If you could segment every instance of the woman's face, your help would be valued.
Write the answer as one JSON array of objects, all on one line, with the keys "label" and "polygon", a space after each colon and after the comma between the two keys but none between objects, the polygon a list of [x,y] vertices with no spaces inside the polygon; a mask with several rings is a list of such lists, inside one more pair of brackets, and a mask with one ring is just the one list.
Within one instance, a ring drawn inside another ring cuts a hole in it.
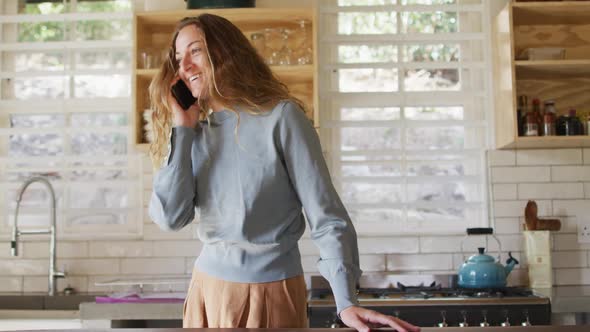
[{"label": "woman's face", "polygon": [[180,30],[177,36],[175,43],[176,52],[175,57],[179,67],[179,76],[187,85],[195,98],[203,97],[207,88],[206,75],[209,71],[209,63],[207,55],[204,35],[201,30],[194,25],[188,25]]}]

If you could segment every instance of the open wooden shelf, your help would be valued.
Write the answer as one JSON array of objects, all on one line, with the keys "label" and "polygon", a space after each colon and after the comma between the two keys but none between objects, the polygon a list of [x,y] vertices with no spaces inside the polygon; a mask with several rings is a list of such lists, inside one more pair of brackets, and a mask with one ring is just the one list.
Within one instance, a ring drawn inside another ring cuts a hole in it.
[{"label": "open wooden shelf", "polygon": [[590,24],[590,2],[586,1],[539,1],[537,2],[517,2],[512,4],[514,18],[513,23],[515,26],[526,25],[549,25],[564,24],[569,25]]},{"label": "open wooden shelf", "polygon": [[512,143],[502,148],[509,149],[519,148],[522,149],[536,149],[559,148],[571,148],[590,147],[590,136],[578,135],[580,136],[559,136],[537,137],[519,137]]},{"label": "open wooden shelf", "polygon": [[316,111],[318,103],[317,88],[317,57],[316,53],[317,45],[317,28],[315,12],[312,8],[232,8],[230,9],[215,9],[145,12],[137,12],[134,18],[134,67],[133,80],[134,110],[132,120],[134,124],[134,142],[138,151],[147,151],[148,145],[145,140],[143,127],[144,123],[142,114],[149,106],[147,89],[152,79],[157,73],[158,69],[139,69],[139,53],[144,50],[167,50],[170,46],[173,31],[178,21],[185,17],[197,16],[203,13],[209,13],[221,16],[231,21],[249,38],[252,33],[261,31],[267,28],[285,27],[291,29],[297,29],[300,20],[307,20],[311,22],[310,35],[314,52],[312,65],[274,66],[270,67],[281,81],[287,85],[293,95],[305,103],[309,112],[307,114],[314,123],[314,126],[319,127],[319,116]]},{"label": "open wooden shelf", "polygon": [[521,60],[519,61],[515,61],[516,72],[516,76],[519,79],[527,79],[560,78],[564,79],[565,78],[590,77],[590,60],[549,60],[535,61]]},{"label": "open wooden shelf", "polygon": [[[580,116],[590,111],[590,45],[590,1],[541,1],[537,2],[509,2],[494,20],[492,35],[494,39],[494,67],[495,119],[496,147],[500,149],[569,148],[590,146],[590,136],[518,137],[517,98],[521,95],[527,95],[530,109],[533,98],[538,98],[542,103],[547,100],[554,100],[559,115],[567,113],[568,109],[575,108]],[[565,49],[565,60],[515,60],[525,49],[546,47]],[[582,116],[581,121],[586,121]]]}]

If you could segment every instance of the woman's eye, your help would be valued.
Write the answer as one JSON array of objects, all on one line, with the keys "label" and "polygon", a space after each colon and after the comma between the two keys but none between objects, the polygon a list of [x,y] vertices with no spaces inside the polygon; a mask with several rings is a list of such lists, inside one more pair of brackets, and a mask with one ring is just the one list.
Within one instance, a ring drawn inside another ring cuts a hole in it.
[{"label": "woman's eye", "polygon": [[193,48],[192,50],[191,48],[191,53],[192,55],[196,55],[196,54],[200,53],[201,49],[202,48]]}]

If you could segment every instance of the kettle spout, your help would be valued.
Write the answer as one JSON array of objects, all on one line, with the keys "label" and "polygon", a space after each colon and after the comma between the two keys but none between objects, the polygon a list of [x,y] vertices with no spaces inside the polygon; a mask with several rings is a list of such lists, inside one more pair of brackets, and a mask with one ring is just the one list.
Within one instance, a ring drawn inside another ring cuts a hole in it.
[{"label": "kettle spout", "polygon": [[517,264],[519,264],[518,260],[516,260],[512,255],[510,251],[508,254],[509,255],[509,259],[506,262],[506,266],[504,267],[506,276],[508,276],[515,266]]}]

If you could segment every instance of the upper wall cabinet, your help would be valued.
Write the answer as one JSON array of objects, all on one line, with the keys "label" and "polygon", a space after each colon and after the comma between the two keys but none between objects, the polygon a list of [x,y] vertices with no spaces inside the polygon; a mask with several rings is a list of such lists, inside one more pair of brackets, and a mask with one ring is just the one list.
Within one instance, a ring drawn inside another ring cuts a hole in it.
[{"label": "upper wall cabinet", "polygon": [[173,31],[177,22],[185,17],[197,16],[205,12],[222,16],[233,22],[252,42],[263,55],[279,79],[286,84],[293,95],[301,99],[307,106],[309,119],[313,120],[315,126],[319,127],[317,110],[316,27],[314,8],[239,8],[237,9],[187,10],[167,12],[147,12],[137,13],[134,18],[134,34],[135,38],[134,53],[134,71],[133,80],[134,108],[133,116],[135,145],[140,150],[146,150],[148,146],[143,115],[149,107],[148,86],[158,70],[162,56],[169,49]]},{"label": "upper wall cabinet", "polygon": [[576,109],[582,122],[586,121],[585,115],[590,111],[590,1],[550,1],[526,2],[511,2],[495,17],[492,36],[494,43],[494,66],[496,147],[501,149],[522,148],[561,148],[590,146],[590,136],[585,135],[573,136],[547,136],[531,137],[519,136],[518,126],[517,105],[518,96],[527,95],[529,109],[534,98],[540,99],[542,110],[544,100],[554,100],[558,116],[567,114],[569,109]]}]

